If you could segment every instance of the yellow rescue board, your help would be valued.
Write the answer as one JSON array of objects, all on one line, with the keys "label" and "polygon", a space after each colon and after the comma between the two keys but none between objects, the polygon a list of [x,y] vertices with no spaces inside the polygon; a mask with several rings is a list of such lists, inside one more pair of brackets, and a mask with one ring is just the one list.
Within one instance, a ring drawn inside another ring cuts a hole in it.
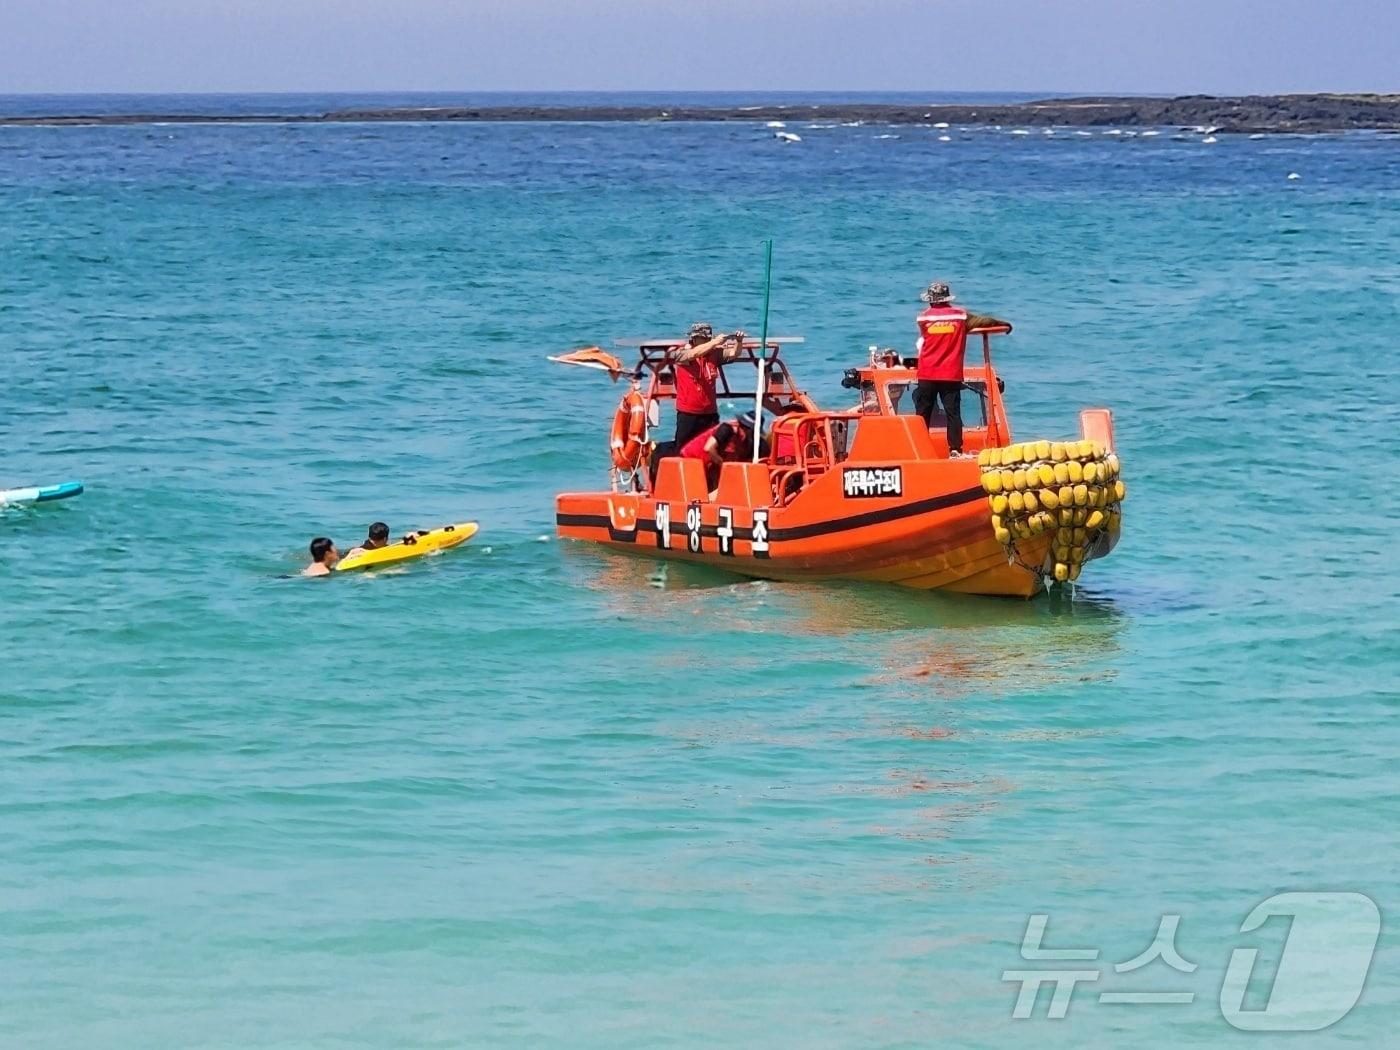
[{"label": "yellow rescue board", "polygon": [[373,550],[364,550],[348,555],[336,564],[336,571],[350,571],[380,566],[434,554],[462,544],[473,537],[479,529],[475,521],[449,525],[432,530],[410,542],[401,541]]}]

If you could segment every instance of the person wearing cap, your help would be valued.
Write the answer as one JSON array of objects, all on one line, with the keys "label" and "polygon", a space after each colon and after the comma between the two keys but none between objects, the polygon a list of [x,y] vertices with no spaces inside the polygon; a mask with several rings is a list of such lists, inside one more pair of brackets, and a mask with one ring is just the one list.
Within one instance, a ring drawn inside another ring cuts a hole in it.
[{"label": "person wearing cap", "polygon": [[962,452],[961,393],[964,381],[964,353],[967,334],[971,329],[1011,325],[993,317],[973,313],[953,305],[955,298],[948,284],[933,281],[920,297],[927,306],[916,319],[919,335],[916,343],[917,359],[917,384],[914,395],[915,410],[931,428],[937,404],[941,400],[945,414],[950,457],[960,457]]},{"label": "person wearing cap", "polygon": [[720,365],[739,356],[745,336],[744,332],[715,336],[710,323],[698,322],[690,327],[687,343],[674,353],[676,426],[673,448],[683,449],[695,436],[719,423],[716,388]]},{"label": "person wearing cap", "polygon": [[[679,457],[699,460],[705,464],[707,483],[711,491],[717,487],[721,465],[726,462],[747,462],[753,458],[755,419],[754,411],[746,411],[730,421],[719,423],[696,435],[679,450]],[[767,455],[767,441],[761,441],[760,449],[761,455]]]}]

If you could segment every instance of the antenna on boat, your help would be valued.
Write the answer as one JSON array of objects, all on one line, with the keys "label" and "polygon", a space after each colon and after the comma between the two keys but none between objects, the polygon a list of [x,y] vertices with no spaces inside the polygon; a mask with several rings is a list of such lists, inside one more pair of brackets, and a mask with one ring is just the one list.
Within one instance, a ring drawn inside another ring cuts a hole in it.
[{"label": "antenna on boat", "polygon": [[763,309],[757,369],[757,376],[755,397],[753,445],[753,463],[757,463],[759,459],[762,430],[763,399],[765,390],[767,373],[766,362],[766,354],[771,286],[771,269],[773,241],[771,237],[764,241],[765,251],[765,263]]}]

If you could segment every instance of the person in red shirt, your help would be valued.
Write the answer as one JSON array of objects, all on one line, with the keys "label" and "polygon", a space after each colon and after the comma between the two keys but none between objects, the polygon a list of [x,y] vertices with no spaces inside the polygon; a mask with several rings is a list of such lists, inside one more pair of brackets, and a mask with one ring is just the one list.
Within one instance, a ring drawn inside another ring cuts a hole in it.
[{"label": "person in red shirt", "polygon": [[941,399],[946,419],[950,457],[960,457],[962,449],[961,393],[964,379],[964,353],[967,333],[971,329],[1004,325],[1010,327],[1007,323],[986,315],[974,314],[953,305],[955,297],[947,283],[933,282],[920,296],[928,306],[916,319],[919,335],[916,343],[918,380],[914,396],[914,408],[930,427],[938,403]]},{"label": "person in red shirt", "polygon": [[[701,460],[705,465],[707,482],[710,489],[714,490],[718,484],[720,468],[724,462],[746,462],[752,459],[755,421],[754,413],[750,411],[740,415],[733,420],[717,424],[696,435],[679,449],[679,457]],[[767,455],[767,441],[761,443],[760,454]]]},{"label": "person in red shirt", "polygon": [[697,434],[719,423],[716,395],[716,387],[720,365],[739,356],[744,337],[744,332],[715,336],[709,323],[699,322],[691,326],[687,344],[675,353],[673,359],[675,368],[676,420],[674,447],[680,450]]}]

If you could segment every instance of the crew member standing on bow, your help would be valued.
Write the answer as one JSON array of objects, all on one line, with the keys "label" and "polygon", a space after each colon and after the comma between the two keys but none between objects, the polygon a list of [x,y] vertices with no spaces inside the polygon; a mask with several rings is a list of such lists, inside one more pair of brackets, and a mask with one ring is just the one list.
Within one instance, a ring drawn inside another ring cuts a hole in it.
[{"label": "crew member standing on bow", "polygon": [[964,381],[964,355],[967,332],[971,329],[1010,325],[990,316],[974,314],[952,305],[955,298],[947,283],[933,282],[920,296],[928,306],[916,319],[919,335],[917,342],[917,384],[914,396],[915,410],[931,428],[937,404],[941,399],[947,424],[947,435],[950,457],[960,456],[962,449],[961,393]]},{"label": "crew member standing on bow", "polygon": [[716,385],[721,364],[737,358],[742,348],[744,332],[715,336],[711,324],[699,322],[691,326],[687,343],[674,354],[676,427],[673,448],[680,450],[698,434],[719,424],[716,394]]}]

